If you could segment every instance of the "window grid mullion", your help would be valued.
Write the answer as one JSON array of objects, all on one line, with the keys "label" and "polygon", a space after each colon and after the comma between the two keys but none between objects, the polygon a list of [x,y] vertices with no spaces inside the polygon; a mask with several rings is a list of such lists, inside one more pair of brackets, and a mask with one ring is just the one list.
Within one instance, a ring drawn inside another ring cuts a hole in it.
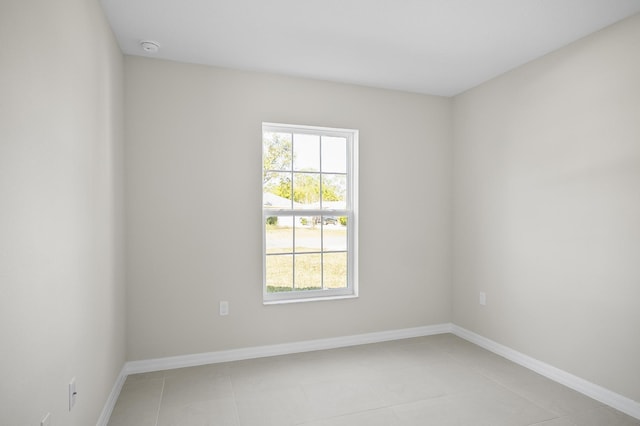
[{"label": "window grid mullion", "polygon": [[[295,222],[296,216],[295,211],[292,217],[292,227],[293,225],[292,240],[293,245],[292,248],[292,291],[296,289],[296,229]],[[291,205],[292,211],[294,206],[294,195],[295,191],[294,184],[294,167],[293,160],[294,162],[295,144],[294,135],[295,134],[291,133],[292,154],[291,163],[291,171],[290,169],[291,177],[291,195],[290,193],[291,201]]]},{"label": "window grid mullion", "polygon": [[[319,171],[299,170],[294,171],[299,174],[332,174],[346,176],[348,175],[348,173],[342,172],[323,172]],[[270,173],[287,173],[291,171],[291,170],[268,169],[267,169],[265,172]]]},{"label": "window grid mullion", "polygon": [[[325,290],[324,275],[324,216],[320,214],[320,222],[321,226],[320,231],[320,255],[321,263],[320,261],[321,283],[321,288]],[[320,210],[323,210],[323,183],[322,150],[323,137],[321,134],[319,144],[319,188],[320,192],[319,197],[319,204]]]},{"label": "window grid mullion", "polygon": [[[293,253],[287,252],[282,252],[280,253],[268,253],[264,254],[268,257],[269,256],[281,256],[290,255]],[[324,253],[330,254],[343,253],[347,253],[347,250],[328,250]],[[311,251],[307,252],[301,252],[301,254],[319,254],[322,252],[318,251]]]},{"label": "window grid mullion", "polygon": [[309,216],[320,216],[321,214],[327,216],[347,216],[350,214],[349,210],[341,209],[330,210],[304,209],[297,209],[293,210],[285,209],[272,209],[264,209],[265,216],[290,216],[294,215]]}]

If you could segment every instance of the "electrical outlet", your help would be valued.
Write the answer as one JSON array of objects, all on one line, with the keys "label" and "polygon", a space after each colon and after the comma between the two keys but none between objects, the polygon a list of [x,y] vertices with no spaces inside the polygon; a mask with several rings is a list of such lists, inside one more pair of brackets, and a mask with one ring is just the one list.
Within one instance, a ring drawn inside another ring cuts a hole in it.
[{"label": "electrical outlet", "polygon": [[50,420],[51,416],[50,413],[47,413],[42,419],[40,423],[40,426],[50,426]]},{"label": "electrical outlet", "polygon": [[486,293],[484,292],[480,292],[479,295],[479,304],[483,306],[487,305],[486,304]]},{"label": "electrical outlet", "polygon": [[229,314],[229,302],[227,301],[220,301],[219,306],[219,313],[221,316],[225,316]]},{"label": "electrical outlet", "polygon": [[76,402],[77,396],[76,384],[76,380],[74,376],[71,380],[68,387],[69,393],[69,411],[71,411],[74,406]]}]

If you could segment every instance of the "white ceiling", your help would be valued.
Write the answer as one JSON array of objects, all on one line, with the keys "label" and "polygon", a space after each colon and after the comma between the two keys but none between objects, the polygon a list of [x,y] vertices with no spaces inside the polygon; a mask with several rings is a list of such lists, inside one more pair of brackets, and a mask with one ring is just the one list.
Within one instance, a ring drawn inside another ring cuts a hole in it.
[{"label": "white ceiling", "polygon": [[[123,53],[238,69],[260,71],[438,95],[452,96],[640,11],[640,0],[100,0]],[[139,41],[148,39],[158,41],[162,47],[158,53],[149,56],[140,48]]]}]

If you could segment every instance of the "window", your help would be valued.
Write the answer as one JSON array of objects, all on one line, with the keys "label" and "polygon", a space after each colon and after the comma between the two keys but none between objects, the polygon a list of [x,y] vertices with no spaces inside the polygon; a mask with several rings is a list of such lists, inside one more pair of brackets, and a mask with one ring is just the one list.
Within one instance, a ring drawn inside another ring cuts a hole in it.
[{"label": "window", "polygon": [[265,303],[276,303],[334,298],[353,297],[357,295],[357,254],[356,250],[357,234],[357,130],[351,130],[263,123],[263,297]]}]

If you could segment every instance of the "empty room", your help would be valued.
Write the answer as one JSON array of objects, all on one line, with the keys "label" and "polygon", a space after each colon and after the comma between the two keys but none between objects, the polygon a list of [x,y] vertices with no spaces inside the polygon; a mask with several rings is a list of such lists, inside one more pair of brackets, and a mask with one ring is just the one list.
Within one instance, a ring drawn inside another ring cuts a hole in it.
[{"label": "empty room", "polygon": [[203,426],[614,425],[640,425],[640,7],[640,0],[332,0],[317,2],[298,0],[0,0],[0,426]]}]

